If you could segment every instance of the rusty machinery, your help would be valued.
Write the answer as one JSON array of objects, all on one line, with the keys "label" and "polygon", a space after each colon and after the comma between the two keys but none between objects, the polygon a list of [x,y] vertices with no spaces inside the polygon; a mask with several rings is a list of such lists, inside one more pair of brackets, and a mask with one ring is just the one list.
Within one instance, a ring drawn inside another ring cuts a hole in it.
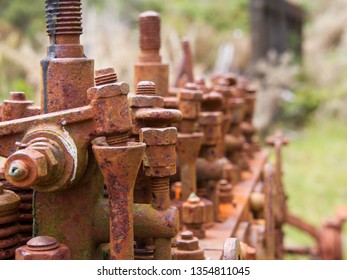
[{"label": "rusty machinery", "polygon": [[[288,145],[288,141],[281,132],[277,132],[266,139],[266,143],[274,148],[275,155],[274,186],[272,190],[274,199],[273,198],[274,227],[275,232],[274,239],[276,250],[276,258],[283,258],[285,253],[289,254],[309,256],[312,259],[335,260],[343,259],[342,233],[343,225],[346,220],[346,207],[339,207],[336,211],[335,216],[324,220],[321,226],[317,227],[312,225],[301,218],[291,213],[287,206],[284,185],[282,181],[283,172],[282,167],[282,150],[284,146]],[[283,238],[284,236],[282,227],[285,223],[307,234],[313,239],[314,245],[310,247],[290,247],[284,246]]]},{"label": "rusty machinery", "polygon": [[[46,0],[46,22],[50,43],[46,57],[41,62],[41,108],[35,107],[31,101],[26,101],[24,93],[14,92],[1,105],[0,140],[0,155],[6,159],[0,171],[0,259],[150,259],[268,259],[283,258],[283,237],[282,224],[288,221],[278,156],[275,170],[268,162],[267,154],[259,149],[252,123],[255,99],[255,91],[245,78],[227,74],[214,77],[209,87],[203,79],[194,80],[192,56],[186,38],[183,43],[185,54],[175,88],[168,88],[169,67],[160,60],[160,15],[151,11],[139,14],[141,54],[135,67],[135,93],[129,93],[129,84],[118,82],[116,73],[110,68],[94,71],[93,60],[86,58],[79,40],[82,33],[80,1]],[[341,213],[339,221],[330,221],[315,235],[320,241],[331,235],[333,241],[320,242],[320,252],[326,252],[326,258],[336,258],[341,256],[338,246],[340,241],[341,225],[344,217]]]}]

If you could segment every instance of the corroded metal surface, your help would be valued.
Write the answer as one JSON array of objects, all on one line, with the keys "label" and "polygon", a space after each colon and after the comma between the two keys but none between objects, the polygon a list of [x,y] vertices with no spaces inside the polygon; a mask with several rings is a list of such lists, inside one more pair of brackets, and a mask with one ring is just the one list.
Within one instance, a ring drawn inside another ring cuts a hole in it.
[{"label": "corroded metal surface", "polygon": [[46,236],[38,236],[28,241],[27,244],[21,247],[16,250],[16,260],[68,260],[71,258],[69,249],[63,244],[59,244],[54,238]]},{"label": "corroded metal surface", "polygon": [[0,260],[7,259],[13,259],[15,250],[20,244],[20,237],[19,235],[20,227],[18,223],[19,219],[19,215],[18,208],[19,210],[20,199],[14,192],[7,190],[2,189],[4,184],[0,183]]},{"label": "corroded metal surface", "polygon": [[[135,67],[135,93],[129,94],[129,85],[119,81],[113,68],[99,69],[94,74],[94,61],[86,58],[80,40],[82,32],[81,13],[81,0],[46,0],[46,24],[50,42],[46,57],[41,62],[41,108],[35,107],[22,92],[10,92],[10,98],[0,105],[0,156],[5,158],[5,164],[0,166],[0,220],[0,259],[13,258],[16,247],[27,243],[16,251],[16,259],[84,259],[109,258],[117,260],[128,259],[282,259],[285,251],[283,224],[288,223],[311,234],[318,244],[312,248],[295,248],[291,252],[309,253],[324,259],[342,259],[341,231],[343,223],[347,218],[345,209],[339,210],[335,217],[317,228],[288,213],[282,177],[281,148],[288,142],[281,134],[267,139],[267,144],[275,146],[276,160],[275,170],[268,163],[267,154],[260,150],[252,122],[257,93],[246,78],[229,73],[212,76],[210,84],[203,79],[194,80],[192,57],[187,39],[183,42],[184,59],[175,88],[168,88],[169,66],[162,63],[159,52],[161,45],[159,14],[150,10],[139,16],[141,54]],[[32,234],[37,237],[28,241]]]},{"label": "corroded metal surface", "polygon": [[159,53],[161,45],[160,27],[160,15],[153,11],[148,11],[140,14],[139,19],[140,45],[141,52],[137,63],[134,69],[134,85],[137,86],[140,81],[151,81],[155,83],[157,88],[157,94],[164,97],[168,95],[168,85],[169,69],[167,64],[163,64]]},{"label": "corroded metal surface", "polygon": [[197,237],[194,237],[193,233],[190,231],[183,231],[180,235],[176,240],[176,245],[177,247],[173,249],[173,259],[182,260],[203,260],[205,259],[204,254],[204,250],[199,247],[199,241]]}]

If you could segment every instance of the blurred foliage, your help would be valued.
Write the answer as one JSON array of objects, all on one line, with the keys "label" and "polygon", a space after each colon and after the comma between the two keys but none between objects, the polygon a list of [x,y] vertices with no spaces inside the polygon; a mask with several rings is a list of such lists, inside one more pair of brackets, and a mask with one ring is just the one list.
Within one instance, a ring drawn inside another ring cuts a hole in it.
[{"label": "blurred foliage", "polygon": [[36,32],[44,30],[45,25],[44,18],[44,6],[42,0],[32,0],[28,1],[18,0],[0,0],[0,18],[4,21],[8,22],[14,27],[22,31],[25,36],[34,37]]},{"label": "blurred foliage", "polygon": [[[249,29],[248,12],[248,0],[235,0],[231,1],[217,0],[212,1],[208,0],[198,0],[194,1],[184,0],[177,0],[170,2],[159,0],[150,0],[146,1],[140,0],[119,1],[121,11],[124,16],[123,20],[130,22],[134,27],[137,26],[138,14],[143,11],[150,10],[154,10],[160,13],[164,21],[173,25],[177,28],[180,33],[184,33],[188,25],[192,23],[203,23],[212,26],[216,32],[228,32],[236,28],[240,28],[246,31]],[[100,1],[105,5],[107,0]]]},{"label": "blurred foliage", "polygon": [[312,85],[306,85],[308,84],[299,86],[295,91],[294,99],[290,102],[284,102],[281,106],[277,118],[279,121],[287,126],[297,127],[301,127],[305,125],[309,121],[313,114],[326,99],[327,99],[328,93],[325,88],[312,87]]}]

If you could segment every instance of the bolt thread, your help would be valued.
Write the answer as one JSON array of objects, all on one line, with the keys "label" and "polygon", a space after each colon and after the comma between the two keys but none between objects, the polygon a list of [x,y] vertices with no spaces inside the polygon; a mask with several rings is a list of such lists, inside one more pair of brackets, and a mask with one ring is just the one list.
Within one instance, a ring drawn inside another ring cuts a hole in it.
[{"label": "bolt thread", "polygon": [[129,138],[128,132],[123,134],[108,136],[106,139],[106,141],[109,146],[116,146],[124,144],[128,142]]},{"label": "bolt thread", "polygon": [[141,14],[140,15],[139,21],[140,29],[140,48],[143,50],[159,50],[161,45],[160,28],[160,18],[159,14],[153,11],[148,11]]},{"label": "bolt thread", "polygon": [[46,0],[46,24],[47,32],[49,36],[62,35],[76,35],[78,36],[82,34],[82,23],[81,4],[81,0]]},{"label": "bolt thread", "polygon": [[112,68],[108,68],[104,69],[98,70],[95,72],[95,82],[96,86],[99,86],[108,84],[112,83],[116,83],[118,80],[117,74],[116,74],[114,69]]},{"label": "bolt thread", "polygon": [[151,185],[152,187],[152,191],[156,193],[169,192],[169,177],[158,178],[152,177]]},{"label": "bolt thread", "polygon": [[155,95],[156,93],[156,87],[155,83],[154,83],[150,81],[142,81],[138,83],[136,94],[139,95]]}]

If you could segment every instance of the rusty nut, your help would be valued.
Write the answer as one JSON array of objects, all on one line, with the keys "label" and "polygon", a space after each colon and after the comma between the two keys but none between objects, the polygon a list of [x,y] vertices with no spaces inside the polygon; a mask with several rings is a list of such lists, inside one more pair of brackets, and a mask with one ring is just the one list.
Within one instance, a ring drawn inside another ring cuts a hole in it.
[{"label": "rusty nut", "polygon": [[205,205],[200,199],[200,198],[193,194],[188,198],[188,200],[182,204],[182,220],[184,224],[201,224],[205,222],[206,220],[206,209]]},{"label": "rusty nut", "polygon": [[88,99],[93,100],[103,98],[107,98],[116,96],[121,95],[127,95],[129,92],[129,86],[127,83],[123,82],[116,82],[118,83],[113,83],[97,86],[92,87],[88,89],[87,93]]},{"label": "rusty nut", "polygon": [[190,231],[183,231],[180,236],[176,239],[176,244],[178,249],[180,250],[187,251],[191,251],[198,250],[199,248],[199,243],[198,238],[194,237],[192,232]]},{"label": "rusty nut", "polygon": [[200,114],[199,122],[201,130],[204,134],[204,145],[216,145],[219,139],[221,139],[222,135],[222,128],[223,116],[221,112],[205,112]]},{"label": "rusty nut", "polygon": [[143,163],[144,163],[145,172],[146,176],[155,177],[165,177],[170,176],[176,173],[176,152],[175,147],[177,136],[177,129],[173,127],[167,128],[159,128],[155,129],[151,128],[142,128],[140,131],[140,141],[145,143],[147,145]]},{"label": "rusty nut", "polygon": [[33,149],[26,149],[17,151],[6,160],[5,165],[5,177],[8,182],[18,187],[27,187],[35,185],[41,180],[48,174],[48,167],[46,158],[44,154]]},{"label": "rusty nut", "polygon": [[195,84],[189,83],[178,93],[179,103],[179,109],[182,113],[183,120],[184,119],[197,119],[201,110],[201,104],[203,96],[203,92],[197,88]]},{"label": "rusty nut", "polygon": [[127,95],[129,91],[129,85],[123,82],[118,83],[114,83],[93,87],[88,90],[88,97],[92,100],[90,104],[94,110],[95,132],[96,136],[106,136],[116,134],[116,133],[121,134],[126,133],[131,130],[132,122],[130,111],[128,104]]}]

